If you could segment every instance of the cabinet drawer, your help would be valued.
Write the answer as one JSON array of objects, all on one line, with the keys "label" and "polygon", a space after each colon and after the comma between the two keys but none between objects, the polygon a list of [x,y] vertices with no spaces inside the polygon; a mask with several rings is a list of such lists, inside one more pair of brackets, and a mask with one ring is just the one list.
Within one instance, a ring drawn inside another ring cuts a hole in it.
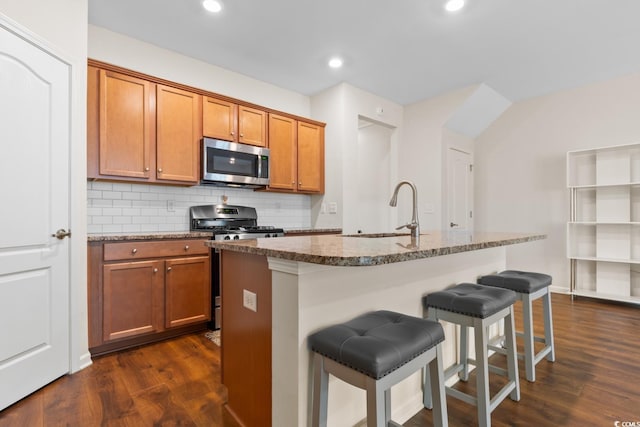
[{"label": "cabinet drawer", "polygon": [[139,242],[113,243],[104,243],[104,261],[125,260],[153,258],[175,256],[185,256],[201,254],[205,255],[209,253],[209,248],[204,245],[205,239],[186,239],[186,240]]}]

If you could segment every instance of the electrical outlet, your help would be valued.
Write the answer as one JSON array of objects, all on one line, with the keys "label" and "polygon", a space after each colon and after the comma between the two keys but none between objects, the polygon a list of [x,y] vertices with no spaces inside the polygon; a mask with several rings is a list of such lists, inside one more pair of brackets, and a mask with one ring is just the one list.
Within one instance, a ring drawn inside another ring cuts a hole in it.
[{"label": "electrical outlet", "polygon": [[167,211],[170,212],[175,212],[175,202],[172,200],[167,200]]},{"label": "electrical outlet", "polygon": [[243,289],[243,306],[246,308],[255,312],[257,312],[257,294],[249,291],[245,289]]},{"label": "electrical outlet", "polygon": [[337,214],[338,207],[337,206],[337,202],[330,202],[328,206],[329,206],[329,213],[332,214]]}]

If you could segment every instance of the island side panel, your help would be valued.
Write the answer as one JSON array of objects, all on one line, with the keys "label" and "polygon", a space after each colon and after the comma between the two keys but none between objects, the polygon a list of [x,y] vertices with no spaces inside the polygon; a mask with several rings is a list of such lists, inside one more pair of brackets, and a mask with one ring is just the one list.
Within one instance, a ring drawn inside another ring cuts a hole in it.
[{"label": "island side panel", "polygon": [[[228,400],[226,408],[235,419],[246,427],[271,426],[271,385],[272,319],[271,274],[265,256],[247,254],[222,250],[221,255],[221,271],[222,325],[221,329],[222,371],[222,381],[228,390]],[[257,311],[253,311],[243,306],[243,293],[245,289],[257,295]]]},{"label": "island side panel", "polygon": [[[504,246],[404,262],[366,267],[335,267],[269,258],[269,265],[273,272],[273,326],[274,330],[273,365],[274,388],[273,401],[273,425],[310,425],[310,355],[306,339],[309,334],[325,326],[344,321],[367,311],[385,309],[422,317],[422,296],[461,282],[475,282],[479,276],[505,269],[506,252]],[[328,426],[357,425],[363,421],[366,413],[366,404],[363,392],[334,378],[330,378]],[[405,422],[422,408],[421,376],[417,373],[392,389],[392,418],[397,422]],[[456,360],[458,333],[452,324],[444,324],[446,339],[444,349],[445,366]],[[291,367],[296,362],[298,366],[297,376]]]}]

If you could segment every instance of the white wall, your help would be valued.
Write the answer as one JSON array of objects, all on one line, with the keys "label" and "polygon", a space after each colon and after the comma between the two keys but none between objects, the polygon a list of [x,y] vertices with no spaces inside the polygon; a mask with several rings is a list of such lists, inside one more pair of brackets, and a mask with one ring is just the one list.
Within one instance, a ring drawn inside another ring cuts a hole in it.
[{"label": "white wall", "polygon": [[565,244],[566,223],[569,213],[568,191],[566,187],[566,152],[570,150],[634,143],[640,142],[640,72],[620,78],[571,90],[563,91],[514,104],[476,140],[475,159],[475,183],[476,229],[492,230],[544,232],[548,234],[548,240],[513,246],[508,249],[507,267],[545,272],[554,276],[554,286],[569,288],[569,262],[566,257]]},{"label": "white wall", "polygon": [[[354,233],[359,227],[356,213],[359,208],[357,194],[358,178],[357,174],[358,134],[358,122],[362,117],[395,129],[391,136],[390,171],[391,181],[394,185],[397,179],[397,152],[402,132],[401,128],[403,111],[402,106],[349,85],[343,83],[312,97],[311,102],[312,118],[328,123],[325,132],[326,173],[325,184],[325,194],[321,196],[314,196],[312,202],[312,225],[322,228],[342,226],[344,233]],[[320,213],[321,203],[338,203],[338,214]],[[380,189],[391,197],[392,188]],[[394,208],[392,213],[394,219],[396,214]]]},{"label": "white wall", "polygon": [[70,227],[72,231],[70,250],[70,276],[71,286],[70,317],[71,321],[70,342],[70,371],[76,371],[90,363],[88,348],[87,321],[86,250],[86,82],[86,67],[88,4],[86,0],[58,0],[54,1],[34,0],[26,1],[0,0],[0,13],[35,35],[54,51],[72,64],[71,136],[70,165],[71,170],[70,199],[71,210]]},{"label": "white wall", "polygon": [[391,169],[391,138],[395,129],[365,120],[361,120],[357,143],[357,163],[356,167],[358,184],[355,189],[359,207],[354,214],[357,218],[358,231],[365,233],[373,233],[389,231],[391,209],[388,205],[391,195],[387,190],[391,187],[390,173]]},{"label": "white wall", "polygon": [[[474,91],[476,86],[461,89],[430,99],[406,106],[404,110],[403,133],[400,146],[398,164],[402,166],[399,170],[398,180],[406,179],[414,182],[418,188],[419,200],[419,220],[422,232],[431,229],[440,230],[442,225],[443,211],[443,188],[444,182],[443,175],[446,150],[444,149],[447,142],[443,142],[444,127],[448,120]],[[398,200],[399,219],[411,218],[411,206],[409,196],[401,196],[406,201]],[[427,213],[432,207],[434,212]]]},{"label": "white wall", "polygon": [[89,25],[88,57],[168,80],[213,92],[281,111],[309,118],[310,102],[309,97],[203,62],[97,26]]}]

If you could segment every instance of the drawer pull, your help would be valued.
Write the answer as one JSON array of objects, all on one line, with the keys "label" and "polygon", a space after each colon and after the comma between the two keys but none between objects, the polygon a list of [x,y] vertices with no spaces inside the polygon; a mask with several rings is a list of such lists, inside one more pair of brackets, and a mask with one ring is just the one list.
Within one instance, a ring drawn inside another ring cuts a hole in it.
[{"label": "drawer pull", "polygon": [[132,249],[132,254],[136,254],[138,250],[135,248]]},{"label": "drawer pull", "polygon": [[158,271],[157,267],[156,269],[155,267],[153,270],[153,273],[157,273]]},{"label": "drawer pull", "polygon": [[168,267],[167,270],[168,272],[172,270],[172,267]]},{"label": "drawer pull", "polygon": [[186,244],[184,250],[187,251],[189,250],[189,246],[187,245]]}]

